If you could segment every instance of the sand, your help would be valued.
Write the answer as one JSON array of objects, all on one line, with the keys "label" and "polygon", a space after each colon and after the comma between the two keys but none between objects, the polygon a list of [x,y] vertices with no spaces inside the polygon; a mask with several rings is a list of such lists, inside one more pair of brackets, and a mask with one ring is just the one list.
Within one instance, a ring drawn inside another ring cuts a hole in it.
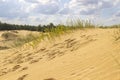
[{"label": "sand", "polygon": [[114,33],[114,29],[84,29],[86,30],[81,30],[73,31],[72,33],[63,35],[61,37],[57,37],[54,41],[42,41],[38,46],[33,49],[32,47],[28,46],[24,46],[20,48],[16,48],[10,49],[0,50],[0,80],[120,80],[120,46],[119,42],[116,42],[113,37]]}]

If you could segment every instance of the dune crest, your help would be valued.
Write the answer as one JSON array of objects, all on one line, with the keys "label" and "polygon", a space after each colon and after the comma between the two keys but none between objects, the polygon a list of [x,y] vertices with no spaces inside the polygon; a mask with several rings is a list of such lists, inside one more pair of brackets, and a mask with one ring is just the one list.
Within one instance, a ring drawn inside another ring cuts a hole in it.
[{"label": "dune crest", "polygon": [[[24,46],[25,47],[20,48],[8,49],[0,45],[0,80],[119,80],[120,78],[120,49],[119,44],[115,42],[112,35],[114,34],[114,29],[87,29],[85,30],[78,30],[73,32],[69,34],[64,35],[55,39],[55,41],[50,41],[52,42],[46,41],[42,41],[34,50],[33,48]],[[0,38],[1,42],[3,38]]]}]

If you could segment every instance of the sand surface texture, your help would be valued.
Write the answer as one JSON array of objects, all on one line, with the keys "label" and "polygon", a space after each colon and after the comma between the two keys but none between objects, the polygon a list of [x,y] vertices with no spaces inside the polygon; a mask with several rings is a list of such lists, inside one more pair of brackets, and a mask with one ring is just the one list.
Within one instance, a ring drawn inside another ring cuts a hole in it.
[{"label": "sand surface texture", "polygon": [[[73,32],[69,34],[62,35],[61,37],[57,37],[55,41],[44,41],[40,43],[37,47],[33,49],[33,48],[26,46],[24,46],[20,48],[7,49],[2,48],[3,42],[2,44],[3,39],[1,37],[0,40],[0,47],[1,45],[0,54],[0,80],[120,80],[120,46],[119,42],[115,42],[113,37],[114,33],[114,29],[90,29],[86,30],[78,30]],[[1,35],[4,32],[0,32]]]}]

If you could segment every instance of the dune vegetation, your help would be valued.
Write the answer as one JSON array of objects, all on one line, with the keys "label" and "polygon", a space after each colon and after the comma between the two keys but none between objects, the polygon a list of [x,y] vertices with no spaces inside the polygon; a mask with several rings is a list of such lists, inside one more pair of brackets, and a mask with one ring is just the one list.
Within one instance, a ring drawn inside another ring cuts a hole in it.
[{"label": "dune vegetation", "polygon": [[0,80],[119,80],[120,78],[120,71],[119,73],[120,67],[120,46],[119,48],[120,42],[119,44],[120,38],[120,25],[103,26],[95,25],[89,20],[84,21],[79,19],[75,20],[69,20],[66,25],[62,24],[55,25],[51,23],[47,25],[40,25],[36,26],[26,25],[19,25],[3,23],[0,23]]},{"label": "dune vegetation", "polygon": [[[65,34],[71,32],[75,30],[87,28],[95,28],[95,25],[91,23],[91,21],[89,20],[83,21],[79,19],[75,20],[69,20],[67,24],[69,25],[64,25],[60,24],[55,26],[53,23],[48,24],[50,25],[45,25],[41,26],[41,25],[36,26],[26,25],[20,25],[10,24],[4,23],[0,23],[0,30],[14,30],[14,33],[7,32],[1,35],[5,38],[6,38],[10,39],[8,38],[14,39],[14,42],[12,46],[16,47],[19,46],[26,44],[24,43],[29,43],[29,41],[31,46],[35,46],[36,44],[40,43],[40,41],[45,39],[46,38],[51,40],[52,38],[52,40],[56,37],[60,36],[61,34]],[[37,31],[41,33],[39,34],[33,34],[31,33],[25,36],[26,37],[22,36],[24,37],[15,38],[13,37],[17,36],[15,32],[15,30],[24,30]]]}]

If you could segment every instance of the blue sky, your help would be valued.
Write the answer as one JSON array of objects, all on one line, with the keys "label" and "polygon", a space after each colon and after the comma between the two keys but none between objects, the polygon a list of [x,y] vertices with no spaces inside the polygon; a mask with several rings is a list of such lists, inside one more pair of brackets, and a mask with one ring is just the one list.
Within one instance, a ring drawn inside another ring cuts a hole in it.
[{"label": "blue sky", "polygon": [[96,24],[101,25],[105,25],[120,24],[120,0],[0,0],[0,21],[9,23],[22,24],[30,24],[34,25],[43,24],[47,24],[51,22],[55,23],[53,24],[66,23],[68,19],[77,18],[75,19],[79,18],[83,20],[88,20],[88,19],[92,21]]}]

